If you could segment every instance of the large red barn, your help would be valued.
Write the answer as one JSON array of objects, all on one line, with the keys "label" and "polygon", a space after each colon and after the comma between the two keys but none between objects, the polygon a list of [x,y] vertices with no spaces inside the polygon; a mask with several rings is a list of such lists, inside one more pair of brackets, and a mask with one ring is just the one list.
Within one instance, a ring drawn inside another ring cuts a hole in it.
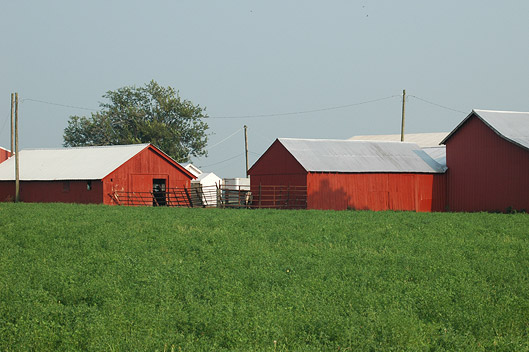
[{"label": "large red barn", "polygon": [[[159,189],[189,187],[191,179],[195,178],[191,173],[156,147],[150,144],[50,149],[21,150],[20,155],[20,200],[24,202],[52,202],[120,204],[118,194],[149,194]],[[15,158],[12,157],[0,165],[0,200],[12,200],[15,196],[14,168]]]},{"label": "large red barn", "polygon": [[474,110],[441,142],[446,145],[448,196],[448,206],[450,211],[484,211],[529,210],[529,113],[480,110]]},{"label": "large red barn", "polygon": [[276,140],[251,168],[249,171],[254,202],[259,201],[261,191],[265,186],[278,185],[285,187],[285,192],[300,186],[306,193],[306,209],[333,209],[337,210],[354,209],[384,210],[445,211],[446,184],[444,174],[446,168],[414,143],[335,140],[325,140],[280,138]]}]

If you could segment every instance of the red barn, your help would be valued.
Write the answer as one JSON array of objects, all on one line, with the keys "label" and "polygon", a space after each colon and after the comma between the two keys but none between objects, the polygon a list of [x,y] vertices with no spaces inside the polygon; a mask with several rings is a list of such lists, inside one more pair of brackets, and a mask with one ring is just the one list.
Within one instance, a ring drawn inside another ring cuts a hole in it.
[{"label": "red barn", "polygon": [[[117,193],[126,194],[152,194],[171,188],[189,187],[191,179],[195,178],[192,174],[156,147],[150,144],[127,145],[29,150],[20,151],[20,200],[24,202],[52,202],[121,204]],[[15,196],[14,167],[16,158],[12,157],[0,165],[0,200],[12,200]]]},{"label": "red barn", "polygon": [[446,184],[444,175],[446,168],[413,143],[364,141],[299,139],[280,138],[276,140],[249,170],[254,203],[259,201],[263,187],[269,185],[279,185],[287,188],[284,192],[298,187],[306,192],[306,209],[333,209],[337,210],[352,209],[429,211],[441,211],[445,210]]},{"label": "red barn", "polygon": [[446,145],[448,196],[448,206],[450,211],[505,211],[510,209],[523,210],[529,210],[529,113],[479,110],[474,110],[441,142]]}]

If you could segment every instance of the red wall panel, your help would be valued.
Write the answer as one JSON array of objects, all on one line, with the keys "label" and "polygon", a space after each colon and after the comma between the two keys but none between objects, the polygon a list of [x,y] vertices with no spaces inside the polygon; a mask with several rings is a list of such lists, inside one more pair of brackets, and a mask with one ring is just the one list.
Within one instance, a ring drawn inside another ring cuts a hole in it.
[{"label": "red wall panel", "polygon": [[[102,203],[103,200],[102,193],[103,186],[100,180],[90,181],[91,189],[89,190],[87,186],[88,181],[20,181],[20,200],[23,202],[53,202],[94,204]],[[15,198],[15,181],[0,181],[0,201],[9,201]]]},{"label": "red wall panel", "polygon": [[426,212],[431,211],[443,211],[445,207],[446,192],[444,175],[430,174],[364,173],[356,174],[309,173],[307,180],[308,192],[307,202],[309,209],[329,209],[340,210],[351,209],[380,211],[381,210],[405,210]]},{"label": "red wall panel", "polygon": [[504,211],[508,208],[529,210],[529,151],[515,145],[507,141],[499,136],[478,118],[473,116],[446,142],[447,162],[448,170],[447,174],[448,182],[448,203],[450,211]]}]

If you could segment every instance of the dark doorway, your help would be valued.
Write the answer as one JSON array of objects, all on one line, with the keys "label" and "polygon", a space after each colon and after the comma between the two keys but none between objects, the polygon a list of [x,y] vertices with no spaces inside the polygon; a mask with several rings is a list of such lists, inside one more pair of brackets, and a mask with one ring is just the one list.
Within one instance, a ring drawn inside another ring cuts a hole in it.
[{"label": "dark doorway", "polygon": [[164,179],[153,179],[153,206],[165,206],[167,205],[166,194],[166,180]]}]

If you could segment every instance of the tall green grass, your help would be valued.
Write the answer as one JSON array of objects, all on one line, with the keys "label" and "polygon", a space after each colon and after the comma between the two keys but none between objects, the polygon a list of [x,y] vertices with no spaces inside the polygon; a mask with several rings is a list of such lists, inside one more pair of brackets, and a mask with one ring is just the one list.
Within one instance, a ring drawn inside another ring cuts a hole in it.
[{"label": "tall green grass", "polygon": [[427,350],[510,351],[529,350],[529,216],[524,214],[421,214],[401,212],[352,212],[143,208],[50,204],[0,204],[0,351],[86,350],[91,351],[284,351]]}]

